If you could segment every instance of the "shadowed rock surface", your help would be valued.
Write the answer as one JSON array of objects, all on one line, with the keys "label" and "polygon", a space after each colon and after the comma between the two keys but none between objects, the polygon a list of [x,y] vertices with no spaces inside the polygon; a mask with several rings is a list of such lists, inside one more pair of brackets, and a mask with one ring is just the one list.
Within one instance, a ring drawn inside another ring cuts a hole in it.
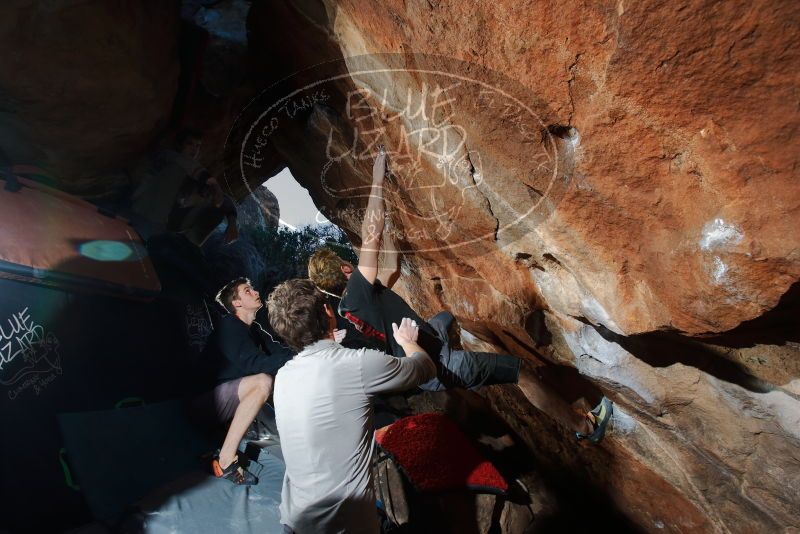
[{"label": "shadowed rock surface", "polygon": [[0,164],[33,164],[51,171],[57,187],[86,194],[99,194],[127,182],[120,166],[141,154],[170,119],[179,76],[178,44],[180,21],[177,1],[151,2],[127,1],[115,6],[99,1],[68,0],[54,3],[17,0],[0,5],[0,18],[6,22],[0,29],[0,123]]}]

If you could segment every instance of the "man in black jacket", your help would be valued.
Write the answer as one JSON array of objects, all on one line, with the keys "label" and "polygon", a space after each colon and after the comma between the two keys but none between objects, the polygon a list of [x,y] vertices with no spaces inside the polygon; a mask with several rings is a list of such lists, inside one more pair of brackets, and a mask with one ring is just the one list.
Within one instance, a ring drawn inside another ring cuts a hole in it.
[{"label": "man in black jacket", "polygon": [[219,453],[212,462],[212,470],[217,477],[225,478],[237,484],[254,484],[258,479],[238,465],[237,458],[238,445],[252,422],[271,394],[275,375],[280,368],[294,356],[294,352],[274,340],[255,320],[256,314],[263,305],[259,294],[247,278],[237,278],[225,285],[217,294],[217,300],[230,314],[223,317],[209,342],[209,350],[214,351],[220,364],[217,374],[218,384],[210,395],[217,418],[221,421],[231,421],[227,434]]}]

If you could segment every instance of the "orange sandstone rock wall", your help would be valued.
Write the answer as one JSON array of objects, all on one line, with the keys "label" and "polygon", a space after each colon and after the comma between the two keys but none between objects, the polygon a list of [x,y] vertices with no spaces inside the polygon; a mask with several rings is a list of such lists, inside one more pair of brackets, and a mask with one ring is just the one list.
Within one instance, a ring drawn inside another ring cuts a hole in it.
[{"label": "orange sandstone rock wall", "polygon": [[[439,67],[447,69],[447,58],[471,62],[511,77],[536,96],[538,108],[533,110],[543,123],[574,126],[581,137],[574,151],[569,191],[549,220],[532,231],[499,236],[495,245],[508,255],[530,254],[529,263],[546,264],[545,253],[554,267],[533,274],[537,287],[556,311],[601,323],[617,333],[632,334],[668,328],[692,334],[727,331],[773,307],[799,275],[796,233],[800,189],[796,185],[798,53],[791,44],[798,36],[798,7],[792,2],[737,3],[685,2],[663,4],[621,3],[522,2],[480,5],[442,3],[300,2],[278,10],[272,20],[290,21],[292,37],[258,19],[254,29],[271,44],[285,38],[296,48],[282,47],[284,60],[297,70],[323,58],[387,52],[426,53],[444,56]],[[480,116],[464,101],[454,104],[453,121],[464,124],[476,119],[466,140],[492,156],[496,165],[519,172],[530,166],[531,146],[507,146],[491,135],[503,123],[503,117]],[[389,83],[396,93],[419,89],[424,79],[396,76],[360,81],[378,94]],[[509,183],[499,183],[487,173],[483,192],[492,208]],[[519,213],[500,209],[500,227]],[[510,182],[515,173],[501,173]]]},{"label": "orange sandstone rock wall", "polygon": [[[614,430],[600,448],[577,447],[566,431],[531,432],[544,418],[510,388],[494,388],[487,394],[539,454],[606,487],[622,510],[647,531],[790,532],[799,528],[800,460],[800,354],[796,282],[800,276],[799,70],[800,4],[786,1],[732,2],[490,2],[307,0],[254,6],[250,16],[251,48],[269,82],[317,64],[284,84],[303,93],[326,74],[328,81],[318,100],[294,101],[296,116],[262,132],[331,218],[357,236],[365,198],[375,141],[389,146],[394,168],[386,192],[389,225],[404,256],[401,289],[418,310],[428,314],[447,307],[459,318],[465,343],[479,338],[545,368],[567,365],[617,403]],[[448,99],[427,116],[412,113],[406,105],[410,95],[422,100],[457,71],[463,84],[447,89]],[[508,114],[486,96],[502,87],[526,116]],[[469,81],[470,76],[491,82],[484,89]]]}]

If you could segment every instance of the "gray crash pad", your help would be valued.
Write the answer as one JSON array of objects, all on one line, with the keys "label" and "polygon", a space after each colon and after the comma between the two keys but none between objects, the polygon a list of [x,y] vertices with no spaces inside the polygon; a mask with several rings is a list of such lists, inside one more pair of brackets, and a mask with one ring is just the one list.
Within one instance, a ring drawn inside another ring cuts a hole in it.
[{"label": "gray crash pad", "polygon": [[142,533],[151,534],[171,534],[177,532],[190,532],[200,534],[213,534],[224,532],[263,534],[283,533],[278,510],[285,467],[281,458],[279,446],[272,446],[260,450],[257,460],[250,462],[248,469],[259,477],[259,484],[251,486],[237,486],[226,480],[217,479],[200,471],[191,473],[157,490],[140,502],[137,512],[126,518],[120,531],[124,534]]}]

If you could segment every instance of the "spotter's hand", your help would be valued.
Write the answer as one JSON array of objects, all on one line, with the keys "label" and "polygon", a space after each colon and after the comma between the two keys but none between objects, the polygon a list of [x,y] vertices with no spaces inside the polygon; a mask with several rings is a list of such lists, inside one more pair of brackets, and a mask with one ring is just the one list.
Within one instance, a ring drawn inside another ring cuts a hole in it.
[{"label": "spotter's hand", "polygon": [[334,338],[335,343],[340,343],[345,339],[347,331],[344,329],[335,329],[333,332]]},{"label": "spotter's hand", "polygon": [[392,323],[393,335],[398,344],[402,345],[410,343],[416,343],[418,338],[419,328],[416,322],[409,318],[403,318],[399,327],[396,323]]}]

